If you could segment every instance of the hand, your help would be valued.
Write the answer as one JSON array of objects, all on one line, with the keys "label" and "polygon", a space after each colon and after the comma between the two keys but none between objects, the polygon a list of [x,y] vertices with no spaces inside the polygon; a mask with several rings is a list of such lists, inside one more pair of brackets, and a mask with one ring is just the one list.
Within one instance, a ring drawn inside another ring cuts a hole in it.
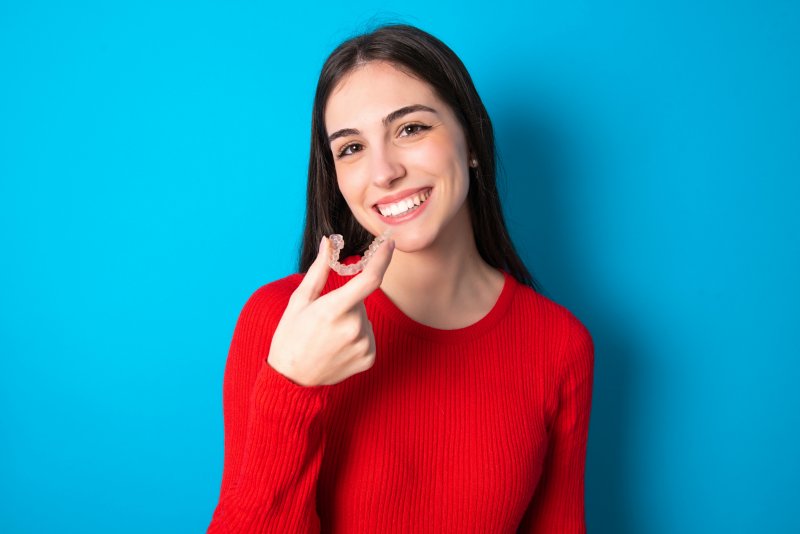
[{"label": "hand", "polygon": [[317,257],[293,294],[273,336],[267,363],[280,373],[297,384],[304,386],[327,385],[335,384],[372,367],[376,353],[375,341],[372,326],[367,316],[363,300],[380,286],[394,250],[394,240],[388,239],[380,245],[365,268],[343,286],[320,297],[329,274],[330,243],[327,237],[323,237]]}]

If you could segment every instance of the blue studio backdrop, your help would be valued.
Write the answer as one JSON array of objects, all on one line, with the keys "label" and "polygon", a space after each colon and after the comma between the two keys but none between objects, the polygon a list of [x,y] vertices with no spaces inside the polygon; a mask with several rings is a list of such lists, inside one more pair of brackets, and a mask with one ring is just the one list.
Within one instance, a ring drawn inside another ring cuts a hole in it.
[{"label": "blue studio backdrop", "polygon": [[798,356],[800,115],[800,3],[788,1],[704,1],[420,2],[232,2],[186,1],[60,2],[3,0],[0,4],[0,530],[9,533],[193,533],[205,531],[218,497],[223,455],[222,376],[233,327],[245,300],[257,287],[295,271],[303,216],[311,105],[316,78],[325,56],[344,38],[383,21],[406,21],[440,36],[465,61],[494,121],[503,169],[500,185],[511,234],[546,295],[569,308],[592,331],[596,348],[595,386],[586,473],[586,508],[590,533],[799,532],[800,397]]}]

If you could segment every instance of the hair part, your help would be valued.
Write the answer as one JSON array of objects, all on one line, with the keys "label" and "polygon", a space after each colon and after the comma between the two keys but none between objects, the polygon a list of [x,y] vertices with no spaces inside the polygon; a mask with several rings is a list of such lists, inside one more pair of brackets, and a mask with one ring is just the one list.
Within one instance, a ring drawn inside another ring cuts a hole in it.
[{"label": "hair part", "polygon": [[345,244],[341,257],[357,254],[367,248],[373,237],[354,217],[338,187],[333,156],[328,139],[324,118],[326,106],[331,93],[343,78],[355,68],[373,61],[383,61],[416,78],[429,84],[440,99],[450,107],[462,127],[470,152],[478,161],[477,168],[469,168],[468,206],[477,249],[484,261],[493,267],[506,271],[519,282],[540,292],[540,286],[527,269],[513,245],[505,223],[496,184],[496,156],[493,128],[487,112],[464,65],[455,53],[439,39],[413,26],[402,24],[391,24],[344,41],[327,58],[320,73],[313,105],[305,224],[300,251],[299,271],[306,272],[317,256],[319,243],[323,235],[339,233],[344,236]]}]

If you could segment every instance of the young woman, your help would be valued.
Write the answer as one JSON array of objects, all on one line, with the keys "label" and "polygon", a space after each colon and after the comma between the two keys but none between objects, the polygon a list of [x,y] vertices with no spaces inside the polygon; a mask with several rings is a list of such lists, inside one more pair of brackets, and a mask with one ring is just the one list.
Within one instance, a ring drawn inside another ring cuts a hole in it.
[{"label": "young woman", "polygon": [[[394,24],[344,42],[326,60],[319,79],[313,110],[306,224],[300,260],[300,272],[259,288],[244,305],[233,335],[224,379],[225,457],[221,494],[208,532],[507,532],[584,533],[584,473],[593,377],[593,341],[588,331],[568,310],[541,295],[513,247],[504,223],[495,183],[495,149],[490,119],[463,64],[445,44],[417,28]],[[349,278],[330,271],[330,234],[343,234],[345,263],[354,263],[373,238],[391,230],[361,273]]]}]

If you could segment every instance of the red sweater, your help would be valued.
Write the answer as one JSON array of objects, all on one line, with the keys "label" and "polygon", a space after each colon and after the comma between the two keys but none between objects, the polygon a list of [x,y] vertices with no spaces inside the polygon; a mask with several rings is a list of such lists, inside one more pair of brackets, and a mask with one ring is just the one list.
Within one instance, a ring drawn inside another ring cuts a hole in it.
[{"label": "red sweater", "polygon": [[[585,533],[584,473],[593,381],[593,342],[588,330],[569,311],[505,274],[505,285],[493,309],[479,322],[461,329],[440,331],[409,319],[379,288],[364,301],[376,338],[377,357],[372,368],[331,386],[304,387],[289,380],[266,363],[272,336],[290,296],[303,277],[297,273],[259,288],[247,301],[235,326],[224,377],[225,457],[220,497],[208,533],[315,532],[369,533],[486,532]],[[331,271],[325,293],[348,281]]]}]

